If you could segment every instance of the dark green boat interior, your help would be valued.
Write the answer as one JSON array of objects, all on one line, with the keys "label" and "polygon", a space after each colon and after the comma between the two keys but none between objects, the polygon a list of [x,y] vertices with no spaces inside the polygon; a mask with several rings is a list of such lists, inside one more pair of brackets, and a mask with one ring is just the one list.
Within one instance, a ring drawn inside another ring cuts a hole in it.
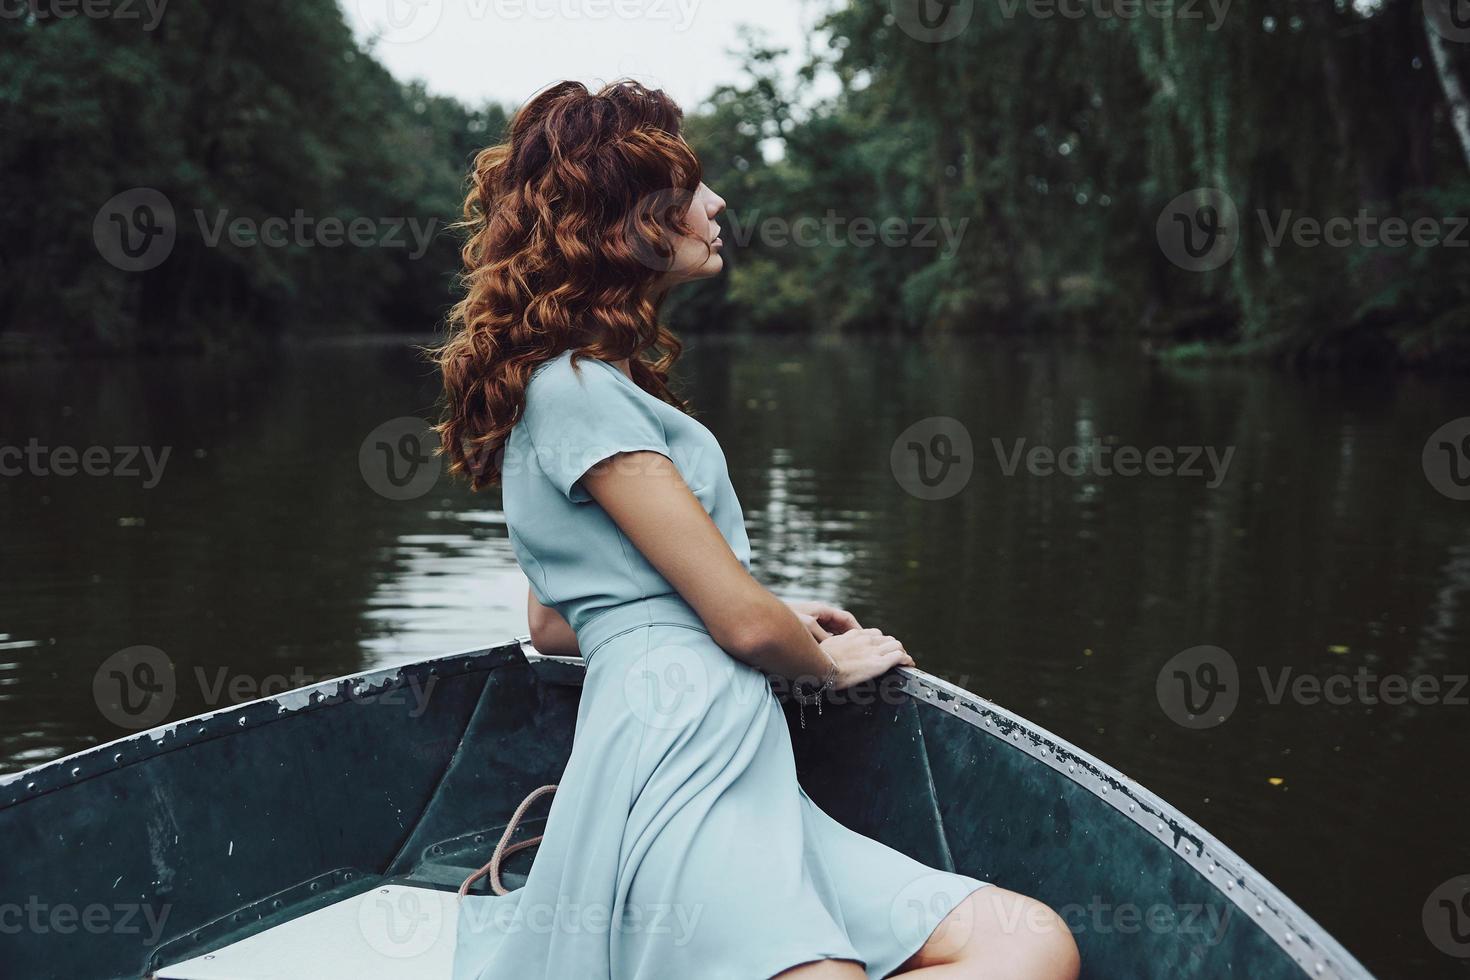
[{"label": "dark green boat interior", "polygon": [[[0,781],[0,894],[47,908],[134,907],[134,927],[101,930],[38,928],[0,931],[0,960],[5,977],[136,977],[204,955],[377,888],[402,882],[451,892],[488,857],[513,810],[532,789],[557,781],[570,751],[582,676],[581,663],[536,657],[515,644],[380,671],[177,722]],[[885,677],[886,695],[827,707],[803,729],[790,717],[801,784],[837,820],[934,866],[959,871],[1038,897],[1063,913],[1076,932],[1087,977],[1367,977],[1361,966],[1296,906],[1191,821],[1114,770],[989,702],[914,670]],[[534,850],[509,859],[506,885],[515,887],[533,860]],[[532,810],[521,836],[537,833],[545,803]]]}]

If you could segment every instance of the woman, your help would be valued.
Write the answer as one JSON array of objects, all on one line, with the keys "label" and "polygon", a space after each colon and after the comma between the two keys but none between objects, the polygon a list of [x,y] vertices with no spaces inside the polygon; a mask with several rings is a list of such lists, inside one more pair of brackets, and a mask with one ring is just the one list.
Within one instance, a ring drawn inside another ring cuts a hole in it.
[{"label": "woman", "polygon": [[541,93],[516,113],[506,142],[478,155],[467,202],[466,295],[452,313],[453,335],[435,354],[444,379],[443,451],[476,489],[499,482],[513,550],[530,581],[529,616],[533,643],[543,653],[583,655],[588,663],[572,751],[526,885],[502,896],[468,896],[461,905],[455,975],[460,978],[764,978],[857,980],[901,973],[923,977],[1072,978],[1079,970],[1076,949],[1066,925],[1041,903],[963,875],[936,871],[837,824],[808,799],[796,781],[790,735],[769,678],[788,678],[803,704],[913,662],[899,641],[829,605],[784,603],[752,580],[748,538],[718,442],[667,388],[667,373],[681,345],[658,321],[658,307],[669,287],[720,272],[719,197],[702,182],[700,164],[680,135],[681,111],[661,92],[623,81],[594,93],[566,81]]}]

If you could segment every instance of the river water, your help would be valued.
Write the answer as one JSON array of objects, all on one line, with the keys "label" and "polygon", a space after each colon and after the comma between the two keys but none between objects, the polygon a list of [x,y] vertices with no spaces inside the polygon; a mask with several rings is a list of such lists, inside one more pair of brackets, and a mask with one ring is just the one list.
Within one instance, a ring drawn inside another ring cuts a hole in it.
[{"label": "river water", "polygon": [[[702,419],[721,438],[751,531],[756,577],[784,596],[832,598],[904,640],[922,667],[1015,710],[1118,767],[1195,818],[1275,882],[1382,976],[1464,975],[1425,938],[1420,911],[1438,884],[1470,871],[1465,758],[1470,707],[1470,503],[1441,492],[1422,462],[1429,434],[1470,411],[1465,382],[1378,376],[1302,376],[1256,367],[1163,367],[1133,351],[1070,345],[693,340],[677,374]],[[36,764],[127,733],[99,710],[92,679],[108,656],[140,644],[165,651],[180,678],[169,719],[378,665],[492,643],[525,631],[524,582],[514,563],[496,493],[475,494],[442,476],[404,498],[371,474],[370,434],[432,411],[437,382],[405,342],[323,344],[252,362],[168,359],[0,364],[0,445],[28,451],[0,459],[0,772]],[[1180,706],[1233,677],[1236,694],[1200,729]]]}]

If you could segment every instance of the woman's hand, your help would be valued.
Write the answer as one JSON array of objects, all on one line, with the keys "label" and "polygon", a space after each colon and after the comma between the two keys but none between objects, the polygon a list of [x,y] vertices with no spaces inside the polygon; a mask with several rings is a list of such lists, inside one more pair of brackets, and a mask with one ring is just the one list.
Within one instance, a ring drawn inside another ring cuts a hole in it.
[{"label": "woman's hand", "polygon": [[880,676],[895,666],[915,666],[915,662],[904,649],[900,641],[875,628],[855,628],[820,641],[821,648],[838,667],[834,688],[841,690]]},{"label": "woman's hand", "polygon": [[792,609],[817,642],[820,643],[833,635],[861,629],[860,624],[850,612],[826,603],[814,601],[788,601],[787,605]]}]

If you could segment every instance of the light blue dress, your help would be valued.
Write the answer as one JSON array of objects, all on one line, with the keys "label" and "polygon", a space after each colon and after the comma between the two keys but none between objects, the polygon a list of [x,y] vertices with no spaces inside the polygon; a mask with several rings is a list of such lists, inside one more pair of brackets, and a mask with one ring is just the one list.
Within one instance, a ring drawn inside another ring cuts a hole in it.
[{"label": "light blue dress", "polygon": [[985,882],[935,870],[835,822],[798,786],[789,731],[766,676],[719,649],[695,614],[577,482],[590,466],[620,452],[652,450],[672,460],[742,563],[749,565],[749,541],[721,448],[703,424],[644,391],[611,363],[566,353],[539,366],[530,383],[525,411],[507,443],[502,472],[504,507],[514,551],[539,601],[555,608],[571,623],[588,664],[572,750],[526,884],[504,896],[467,896],[460,906],[454,973],[455,980],[693,980],[760,980],[805,962],[831,957],[858,961],[875,980],[899,967],[958,903]]}]

